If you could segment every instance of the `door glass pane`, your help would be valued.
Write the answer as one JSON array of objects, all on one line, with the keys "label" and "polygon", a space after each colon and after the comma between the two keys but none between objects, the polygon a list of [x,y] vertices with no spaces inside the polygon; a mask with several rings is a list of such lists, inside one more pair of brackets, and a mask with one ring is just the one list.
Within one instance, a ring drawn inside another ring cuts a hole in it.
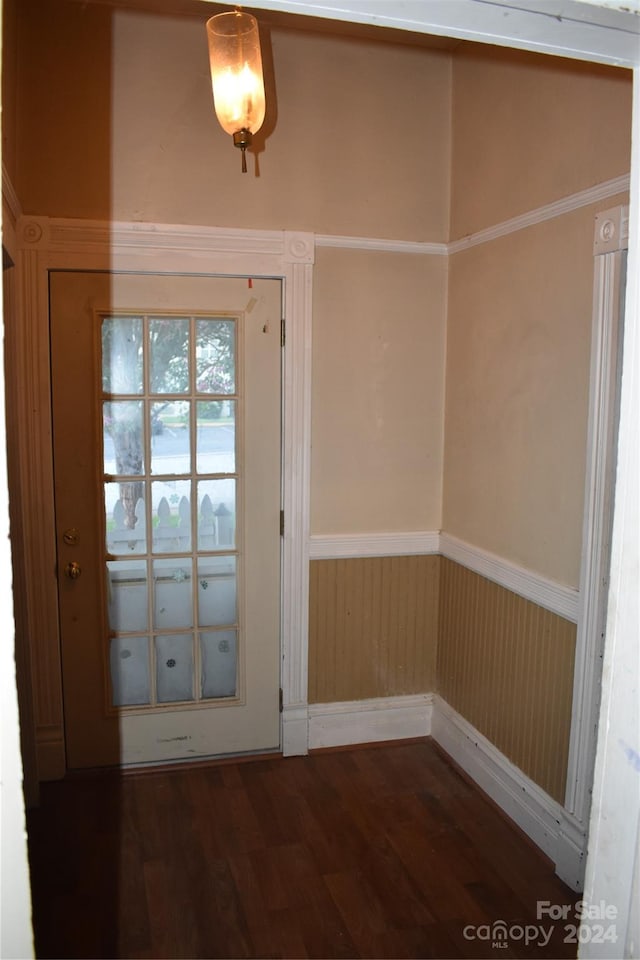
[{"label": "door glass pane", "polygon": [[192,587],[192,562],[190,557],[182,557],[178,559],[161,559],[153,562],[154,593],[154,628],[164,629],[189,628],[193,626]]},{"label": "door glass pane", "polygon": [[236,596],[236,556],[219,556],[217,557],[201,557],[198,562],[198,619],[201,626],[234,625],[237,621]]},{"label": "door glass pane", "polygon": [[214,632],[205,632],[200,635],[201,657],[202,671],[201,680],[202,698],[208,698],[231,697],[236,695],[237,657],[237,634],[235,630],[223,630]]},{"label": "door glass pane", "polygon": [[108,615],[110,629],[115,632],[127,633],[132,632],[146,632],[148,628],[148,593],[146,564],[144,560],[107,562],[108,578]]},{"label": "door glass pane", "polygon": [[197,472],[201,474],[206,473],[233,473],[235,469],[235,437],[236,401],[232,400],[197,401],[197,433],[196,438],[197,460]]},{"label": "door glass pane", "polygon": [[104,491],[106,531],[106,552],[117,555],[146,553],[146,542],[146,520],[144,494],[145,486],[144,481],[121,482],[108,482],[104,484]]},{"label": "door glass pane", "polygon": [[153,527],[153,553],[183,553],[191,550],[191,508],[190,504],[191,480],[177,480],[175,481],[156,481],[152,483]]},{"label": "door glass pane", "polygon": [[212,394],[235,394],[235,383],[236,323],[233,319],[201,318],[196,321],[196,384],[198,392]]},{"label": "door glass pane", "polygon": [[144,474],[144,446],[142,404],[137,401],[107,401],[103,405],[104,471],[108,474],[117,475],[138,476]]},{"label": "door glass pane", "polygon": [[190,340],[189,327],[189,319],[170,318],[154,318],[149,321],[150,387],[151,393],[164,393],[183,394],[189,391],[189,344]]},{"label": "door glass pane", "polygon": [[156,672],[157,694],[158,702],[188,701],[193,699],[193,638],[192,634],[170,636],[164,635],[156,637]]},{"label": "door glass pane", "polygon": [[143,320],[138,317],[112,317],[102,319],[102,387],[104,392],[110,394],[140,394],[143,390]]},{"label": "door glass pane", "polygon": [[189,417],[191,404],[187,401],[178,401],[174,403],[166,402],[154,402],[150,404],[151,460],[151,473],[155,475],[163,474],[172,475],[189,474],[191,470]]},{"label": "door glass pane", "polygon": [[235,696],[238,653],[236,518],[238,480],[236,457],[236,424],[239,404],[236,373],[237,321],[230,317],[104,317],[102,324],[103,370],[104,500],[108,623],[112,638],[110,655],[114,706],[155,705]]},{"label": "door glass pane", "polygon": [[198,549],[207,551],[233,548],[235,544],[236,498],[236,481],[232,479],[198,481]]},{"label": "door glass pane", "polygon": [[146,704],[150,702],[150,685],[148,639],[145,635],[135,637],[116,637],[111,640],[110,649],[110,670],[112,689],[112,705],[117,706],[128,706]]}]

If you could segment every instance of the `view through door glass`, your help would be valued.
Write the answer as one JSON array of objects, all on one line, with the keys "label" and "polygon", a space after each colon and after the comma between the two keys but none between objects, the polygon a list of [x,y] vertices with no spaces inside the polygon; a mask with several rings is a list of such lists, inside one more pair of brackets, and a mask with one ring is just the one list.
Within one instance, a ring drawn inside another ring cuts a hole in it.
[{"label": "view through door glass", "polygon": [[278,281],[90,274],[52,274],[51,311],[56,499],[66,732],[70,766],[92,766],[115,762],[145,762],[277,748],[279,741],[279,720],[280,288]]}]

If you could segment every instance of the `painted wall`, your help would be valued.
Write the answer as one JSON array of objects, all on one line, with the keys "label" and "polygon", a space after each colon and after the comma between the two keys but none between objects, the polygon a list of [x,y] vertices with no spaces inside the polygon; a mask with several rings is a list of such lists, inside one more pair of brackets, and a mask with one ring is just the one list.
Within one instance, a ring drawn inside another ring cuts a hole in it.
[{"label": "painted wall", "polygon": [[[259,176],[255,176],[254,156],[249,156],[249,174],[241,176],[239,152],[220,128],[214,115],[203,17],[165,17],[61,0],[43,0],[19,6],[21,36],[30,56],[19,59],[19,165],[15,185],[27,214],[201,224],[427,240],[445,240],[448,224],[450,63],[444,53],[274,28],[265,44],[265,61],[272,64],[271,89],[275,88],[263,130],[256,136]],[[420,100],[420,123],[416,123],[416,90],[429,89],[431,95]]]},{"label": "painted wall", "polygon": [[[21,38],[31,55],[19,61],[19,154],[15,183],[25,212],[59,216],[301,230],[342,235],[444,241],[448,230],[450,149],[450,59],[442,52],[273,28],[265,44],[269,81],[275,88],[263,132],[258,133],[257,167],[250,155],[248,175],[240,174],[240,155],[214,119],[203,19],[162,17],[56,0],[20,7]],[[315,269],[312,532],[439,529],[441,517],[446,259],[320,249]],[[420,123],[416,123],[415,90],[431,92],[421,103]]]},{"label": "painted wall", "polygon": [[327,249],[317,250],[313,304],[312,439],[312,476],[311,533],[366,533],[440,529],[441,519],[445,332],[447,264],[444,257]]},{"label": "painted wall", "polygon": [[479,44],[465,44],[455,53],[453,75],[453,132],[451,214],[451,239],[457,239],[625,173],[630,170],[631,71]]},{"label": "painted wall", "polygon": [[[450,259],[446,394],[443,526],[446,532],[571,587],[578,587],[581,552],[593,285],[593,218],[596,212],[626,198],[618,197],[456,254]],[[454,59],[453,126],[452,237],[457,238],[629,171],[630,161],[630,73],[503,50],[465,47]]]},{"label": "painted wall", "polygon": [[455,254],[451,259],[447,351],[444,529],[450,534],[566,585],[578,588],[581,556],[591,336],[593,268],[593,219],[601,203]]}]

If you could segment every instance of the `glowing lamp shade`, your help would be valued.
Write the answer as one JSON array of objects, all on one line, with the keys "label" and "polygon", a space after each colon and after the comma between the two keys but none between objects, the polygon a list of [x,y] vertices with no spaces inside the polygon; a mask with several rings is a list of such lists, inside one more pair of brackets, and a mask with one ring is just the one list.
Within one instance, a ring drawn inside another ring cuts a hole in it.
[{"label": "glowing lamp shade", "polygon": [[252,136],[262,125],[265,113],[265,98],[258,24],[252,15],[238,11],[215,15],[206,23],[214,104],[217,117],[223,129],[233,137],[235,145],[242,149],[242,171],[246,172],[246,148],[251,145]]}]

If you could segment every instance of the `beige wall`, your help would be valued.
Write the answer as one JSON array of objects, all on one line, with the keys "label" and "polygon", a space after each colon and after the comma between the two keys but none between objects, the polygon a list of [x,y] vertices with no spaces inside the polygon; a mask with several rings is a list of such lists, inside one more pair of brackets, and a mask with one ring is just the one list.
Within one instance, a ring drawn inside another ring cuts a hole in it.
[{"label": "beige wall", "polygon": [[311,529],[313,533],[432,530],[440,528],[441,508],[445,318],[447,265],[444,257],[319,249],[314,279],[312,479],[311,494]]},{"label": "beige wall", "polygon": [[[571,587],[578,587],[580,572],[593,290],[593,221],[595,213],[627,198],[620,196],[458,253],[450,259],[446,384],[443,525],[446,532]],[[629,171],[631,81],[627,71],[568,62],[514,51],[464,47],[454,60],[453,129],[452,236],[457,238]]]},{"label": "beige wall", "polygon": [[[214,119],[203,18],[159,16],[56,0],[21,7],[22,43],[31,53],[21,61],[18,191],[27,212],[62,216],[204,224],[421,240],[445,240],[448,228],[450,152],[450,57],[442,52],[274,28],[264,50],[278,97],[271,97],[264,134],[257,134],[259,178],[251,156],[247,176],[240,173],[240,155]],[[320,249],[315,270],[312,525],[313,532],[432,529],[440,527],[441,503],[446,259]],[[416,113],[416,90],[430,91],[420,102]]]},{"label": "beige wall", "polygon": [[590,357],[593,270],[592,233],[596,206],[587,208],[455,255],[451,261],[447,361],[444,527],[448,533],[569,586],[578,587],[581,555]]},{"label": "beige wall", "polygon": [[480,44],[465,44],[455,54],[453,76],[453,139],[452,160],[451,239],[456,239],[630,171],[631,71]]},{"label": "beige wall", "polygon": [[[16,184],[26,212],[64,216],[189,223],[424,240],[447,239],[450,154],[450,60],[444,53],[274,28],[265,48],[267,62],[273,59],[275,89],[263,131],[257,135],[260,177],[254,175],[254,157],[249,157],[249,174],[241,175],[239,152],[217,124],[213,109],[203,17],[164,17],[60,0],[41,0],[21,6],[23,41],[30,54],[20,64],[21,163]],[[419,101],[419,116],[416,107],[416,90],[429,90]]]}]

